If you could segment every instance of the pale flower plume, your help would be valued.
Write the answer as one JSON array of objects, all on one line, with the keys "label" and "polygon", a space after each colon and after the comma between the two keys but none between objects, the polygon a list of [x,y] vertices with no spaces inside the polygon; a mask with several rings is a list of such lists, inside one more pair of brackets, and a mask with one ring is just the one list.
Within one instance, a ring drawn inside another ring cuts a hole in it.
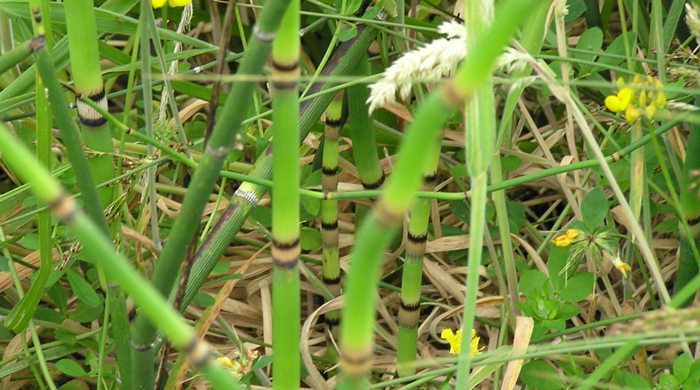
[{"label": "pale flower plume", "polygon": [[700,5],[690,3],[686,3],[686,23],[689,28],[690,32],[695,36],[696,40],[700,43]]},{"label": "pale flower plume", "polygon": [[[395,102],[397,95],[405,101],[410,97],[413,84],[421,82],[435,82],[452,75],[466,54],[466,31],[462,23],[453,22],[445,22],[438,27],[438,31],[447,37],[435,40],[424,46],[406,53],[385,70],[383,77],[377,82],[369,86],[370,90],[370,95],[367,101],[370,113],[385,104]],[[506,53],[499,58],[498,67],[510,72],[522,65],[519,61],[520,54],[509,48]]]}]

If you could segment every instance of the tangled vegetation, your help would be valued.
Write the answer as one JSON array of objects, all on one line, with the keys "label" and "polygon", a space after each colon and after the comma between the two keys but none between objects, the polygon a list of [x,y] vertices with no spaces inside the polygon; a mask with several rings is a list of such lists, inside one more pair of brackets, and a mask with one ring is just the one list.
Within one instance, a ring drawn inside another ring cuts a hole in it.
[{"label": "tangled vegetation", "polygon": [[0,0],[0,380],[6,389],[300,388],[329,389],[514,389],[700,389],[700,266],[700,59],[700,2],[696,0],[252,0],[248,1],[182,0]]}]

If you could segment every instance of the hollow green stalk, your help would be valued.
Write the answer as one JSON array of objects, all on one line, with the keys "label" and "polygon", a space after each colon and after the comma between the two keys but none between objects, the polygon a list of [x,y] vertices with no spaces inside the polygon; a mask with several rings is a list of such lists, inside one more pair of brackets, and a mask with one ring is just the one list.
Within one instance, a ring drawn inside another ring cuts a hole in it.
[{"label": "hollow green stalk", "polygon": [[[82,195],[86,212],[104,234],[108,231],[107,224],[102,209],[94,182],[85,156],[82,149],[77,127],[68,109],[68,104],[56,76],[57,72],[52,62],[47,47],[35,50],[34,56],[37,67],[48,93],[48,100],[55,122],[60,131],[63,143],[66,148],[69,160],[73,168],[77,181],[78,187]],[[45,36],[46,31],[41,16],[39,0],[31,0],[30,5],[37,27],[37,37]]]},{"label": "hollow green stalk", "polygon": [[[383,184],[385,177],[384,172],[379,161],[372,119],[368,111],[368,107],[366,103],[369,96],[369,90],[365,85],[357,84],[347,88],[348,105],[351,128],[352,149],[354,161],[357,168],[361,183],[365,189],[377,189]],[[352,73],[354,76],[363,77],[369,75],[369,62],[366,54],[363,54],[360,58]]]},{"label": "hollow green stalk", "polygon": [[[322,271],[322,281],[335,298],[340,295],[341,272],[339,263],[338,230],[338,199],[327,199],[321,201],[321,216],[322,256],[323,260]],[[339,169],[338,165],[339,157],[339,137],[344,122],[343,113],[343,96],[340,91],[325,111],[325,122],[322,167],[322,191],[333,192],[337,191]],[[340,322],[339,311],[332,311],[324,315],[327,330],[337,337],[337,328]],[[335,357],[335,348],[330,341],[327,349],[329,357]]]},{"label": "hollow green stalk", "polygon": [[273,135],[272,246],[273,271],[272,278],[273,330],[273,388],[278,389],[287,389],[298,388],[300,381],[300,351],[299,347],[300,327],[300,295],[298,262],[301,254],[299,221],[300,213],[299,119],[298,80],[300,73],[299,63],[300,47],[299,33],[300,25],[300,0],[292,0],[284,16],[272,48],[272,77]]},{"label": "hollow green stalk", "polygon": [[44,45],[44,39],[41,37],[35,37],[8,51],[3,53],[0,57],[0,74],[1,74],[17,66],[21,62],[33,54],[33,52]]},{"label": "hollow green stalk", "polygon": [[526,15],[535,7],[536,1],[509,0],[501,3],[499,16],[484,36],[489,39],[480,39],[473,52],[479,55],[469,55],[459,67],[453,80],[442,85],[427,98],[417,112],[402,141],[400,151],[391,177],[386,185],[384,194],[376,204],[371,215],[362,223],[352,255],[351,267],[345,283],[346,303],[343,309],[341,333],[342,376],[339,389],[362,389],[367,387],[366,375],[370,367],[373,348],[375,290],[379,280],[382,254],[388,246],[397,227],[413,201],[427,163],[426,146],[435,143],[440,130],[452,113],[474,94],[476,90],[491,74],[495,61]]},{"label": "hollow green stalk", "polygon": [[[249,182],[243,182],[231,200],[231,204],[223,213],[221,217],[195,254],[195,261],[190,276],[186,292],[181,309],[187,306],[219,260],[225,249],[241,227],[250,213],[267,190],[266,186]],[[377,32],[374,28],[360,25],[356,37],[351,40],[345,42],[338,47],[331,60],[332,64],[327,67],[323,75],[328,76],[347,75],[355,64],[360,55],[364,53],[375,36]],[[300,139],[304,139],[333,98],[335,94],[321,94],[317,98],[303,102],[300,106],[300,123],[299,127]],[[272,174],[272,159],[268,148],[258,157],[250,174],[251,177],[269,179]],[[316,93],[331,86],[331,83],[320,83],[311,88],[310,93]]]},{"label": "hollow green stalk", "polygon": [[39,201],[51,205],[51,210],[56,218],[70,228],[83,245],[84,252],[88,258],[102,266],[108,273],[132,298],[143,315],[155,323],[174,346],[188,354],[197,367],[204,368],[208,377],[220,384],[215,388],[239,388],[238,383],[228,373],[224,372],[228,378],[222,387],[221,373],[224,369],[212,364],[210,347],[197,339],[195,333],[184,320],[143,277],[130,266],[126,260],[115,252],[111,243],[92,220],[85,215],[73,198],[67,195],[57,180],[48,173],[19,141],[14,138],[4,126],[0,124],[0,152],[6,164],[13,169],[22,180],[30,183]]},{"label": "hollow green stalk", "polygon": [[[495,151],[496,132],[495,109],[492,80],[488,79],[477,89],[472,99],[468,101],[465,107],[465,144],[466,164],[471,183],[471,192],[469,234],[468,266],[462,325],[463,333],[469,335],[473,327],[476,304],[476,294],[478,287],[478,270],[481,263],[484,236],[488,170]],[[493,7],[493,1],[465,0],[464,7],[467,53],[475,53],[479,40],[488,35],[483,35],[492,16],[488,8]],[[456,388],[466,388],[469,379],[471,358],[470,337],[463,337],[461,341],[460,356],[457,372]]]},{"label": "hollow green stalk", "polygon": [[[397,352],[397,371],[400,376],[408,376],[415,374],[415,367],[409,363],[416,359],[417,347],[417,329],[420,316],[420,303],[423,262],[425,253],[432,200],[428,199],[418,199],[411,210],[405,250],[405,259],[402,274],[401,293],[399,315],[399,326]],[[440,152],[439,143],[433,149],[424,151],[429,155],[423,174],[423,190],[428,191],[432,190],[436,183]],[[438,139],[442,138],[441,133]]]},{"label": "hollow green stalk", "polygon": [[[96,20],[92,1],[70,1],[64,3],[66,19],[66,24],[69,46],[71,73],[77,94],[88,97],[106,109],[107,104],[100,66],[100,57],[98,48]],[[104,182],[114,177],[114,168],[112,156],[112,141],[109,127],[103,116],[84,103],[80,99],[76,99],[76,103],[79,120],[83,127],[83,136],[86,146],[98,153],[88,160],[94,179],[98,182]],[[101,206],[105,209],[112,201],[112,187],[106,186],[98,190]]]},{"label": "hollow green stalk", "polygon": [[[249,102],[255,87],[255,83],[241,82],[235,84],[227,98],[222,113],[215,126],[200,164],[193,177],[179,214],[170,233],[153,273],[152,280],[154,287],[166,297],[171,293],[186,252],[185,247],[191,243],[198,224],[192,222],[199,220],[210,192],[214,185],[219,171],[235,142],[235,138],[246,115]],[[272,0],[266,2],[254,31],[250,44],[240,64],[237,74],[246,75],[259,74],[262,70],[264,63],[269,52],[274,34],[278,27],[283,13],[288,4],[288,0]],[[155,329],[145,317],[139,316],[134,322],[134,365],[141,367],[152,367],[154,360],[154,352],[152,347],[156,334]]]}]

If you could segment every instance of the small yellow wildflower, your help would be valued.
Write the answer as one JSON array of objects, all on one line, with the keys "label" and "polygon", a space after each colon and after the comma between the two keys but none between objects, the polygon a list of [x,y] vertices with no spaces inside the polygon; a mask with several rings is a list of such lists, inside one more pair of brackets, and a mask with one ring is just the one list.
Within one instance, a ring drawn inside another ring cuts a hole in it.
[{"label": "small yellow wildflower", "polygon": [[223,356],[216,359],[216,363],[226,368],[234,368],[234,364],[232,360],[229,358],[225,356]]},{"label": "small yellow wildflower", "polygon": [[567,229],[562,235],[555,237],[552,241],[556,246],[561,247],[566,247],[570,245],[579,235],[580,231],[576,229]]},{"label": "small yellow wildflower", "polygon": [[664,107],[666,99],[661,82],[653,77],[647,75],[644,80],[637,74],[629,85],[625,83],[624,79],[620,78],[615,82],[618,88],[617,94],[607,96],[605,100],[605,105],[612,113],[620,113],[624,112],[625,119],[628,123],[632,123],[639,119],[644,114],[647,119],[652,119],[657,109]]},{"label": "small yellow wildflower", "polygon": [[190,0],[151,0],[151,5],[152,3],[153,8],[159,8],[163,7],[166,3],[167,2],[170,7],[183,7],[190,3],[192,1]]},{"label": "small yellow wildflower", "polygon": [[[460,353],[461,347],[462,329],[458,329],[456,333],[451,330],[453,329],[446,328],[441,333],[441,338],[445,340],[449,343],[450,347],[450,354],[456,355]],[[476,336],[476,332],[473,328],[471,334],[470,355],[474,356],[478,354],[485,348],[479,346],[480,337]]]},{"label": "small yellow wildflower", "polygon": [[627,263],[624,262],[620,259],[619,254],[612,259],[612,263],[616,269],[622,273],[625,278],[628,276],[628,272],[631,272],[631,266]]}]

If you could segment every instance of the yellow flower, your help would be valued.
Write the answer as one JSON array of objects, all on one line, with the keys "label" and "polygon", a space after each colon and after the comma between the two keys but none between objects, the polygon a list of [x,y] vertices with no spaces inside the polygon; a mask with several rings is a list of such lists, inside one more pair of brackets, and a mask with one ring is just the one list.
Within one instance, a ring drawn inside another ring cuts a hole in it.
[{"label": "yellow flower", "polygon": [[612,259],[612,262],[615,268],[622,273],[625,278],[628,276],[628,272],[631,272],[631,266],[627,263],[624,262],[620,259],[619,254]]},{"label": "yellow flower", "polygon": [[[605,100],[605,105],[611,112],[616,113],[624,112],[625,119],[628,123],[632,123],[639,119],[643,113],[648,119],[652,119],[657,109],[665,107],[665,97],[662,84],[658,79],[650,76],[643,78],[638,75],[636,75],[629,84],[625,83],[624,79],[620,78],[615,82],[618,89],[618,93],[607,96]],[[637,89],[637,93],[633,88]]]},{"label": "yellow flower", "polygon": [[567,229],[562,235],[555,237],[552,241],[556,246],[561,247],[566,247],[570,245],[579,235],[580,231],[576,229]]},{"label": "yellow flower", "polygon": [[225,356],[224,356],[216,359],[216,363],[226,368],[234,368],[234,365],[231,359]]},{"label": "yellow flower", "polygon": [[153,8],[159,8],[163,7],[166,3],[167,2],[170,7],[183,7],[190,3],[192,1],[190,0],[151,0],[151,5],[152,3]]},{"label": "yellow flower", "polygon": [[[456,355],[460,353],[461,347],[462,329],[457,330],[456,334],[452,329],[446,328],[441,333],[441,338],[447,341],[450,345],[450,354]],[[471,336],[470,351],[470,355],[474,356],[480,353],[484,348],[479,346],[480,337],[476,336],[476,331],[472,328]]]}]

